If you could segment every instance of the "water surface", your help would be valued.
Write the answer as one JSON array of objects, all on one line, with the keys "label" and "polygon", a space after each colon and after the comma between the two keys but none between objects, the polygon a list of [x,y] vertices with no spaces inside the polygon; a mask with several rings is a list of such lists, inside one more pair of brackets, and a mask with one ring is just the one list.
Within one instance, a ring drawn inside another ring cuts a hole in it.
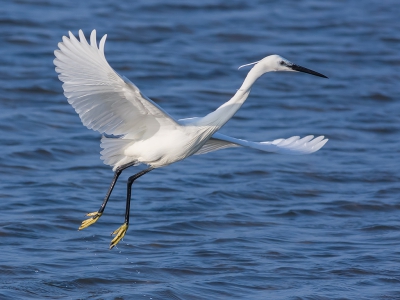
[{"label": "water surface", "polygon": [[[397,1],[190,1],[85,1],[44,1],[10,1],[2,5],[0,17],[0,113],[1,223],[2,252],[0,263],[0,298],[13,299],[400,299],[399,219],[400,207],[399,165],[400,143],[399,65],[400,26]],[[240,138],[258,141],[310,134],[327,136],[331,141],[319,152],[306,156],[273,155],[246,149],[229,149],[189,159],[149,173],[134,185],[131,225],[125,238],[116,249],[108,250],[111,232],[123,223],[125,202],[125,179],[142,168],[125,171],[117,185],[103,217],[94,225],[82,231],[77,230],[86,213],[98,209],[113,175],[111,169],[99,160],[99,134],[86,129],[66,100],[52,62],[57,44],[70,29],[76,35],[81,28],[87,35],[96,27],[99,36],[107,33],[106,56],[113,68],[130,79],[147,95],[177,118],[205,115],[229,99],[241,84],[247,70],[236,71],[238,66],[277,53],[294,62],[327,75],[329,80],[304,74],[288,73],[267,74],[256,83],[248,100],[237,114],[220,132]]]}]

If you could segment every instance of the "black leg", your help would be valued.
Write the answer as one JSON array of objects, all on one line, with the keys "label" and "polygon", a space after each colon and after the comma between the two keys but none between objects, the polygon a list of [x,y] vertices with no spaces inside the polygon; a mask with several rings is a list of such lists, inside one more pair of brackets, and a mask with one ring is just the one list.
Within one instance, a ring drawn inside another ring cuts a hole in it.
[{"label": "black leg", "polygon": [[117,168],[117,169],[114,174],[114,177],[112,181],[108,191],[99,210],[98,209],[98,213],[103,213],[114,187],[119,177],[123,170],[127,168],[128,167],[123,168],[122,166],[121,168]]},{"label": "black leg", "polygon": [[126,205],[125,220],[124,224],[112,233],[112,234],[116,235],[113,239],[110,244],[110,249],[112,249],[124,236],[128,228],[129,224],[130,207],[131,193],[132,185],[134,181],[145,174],[149,172],[154,169],[151,167],[149,168],[144,170],[130,177],[129,178],[127,182],[127,194]]},{"label": "black leg", "polygon": [[130,207],[131,193],[132,185],[135,180],[154,169],[152,168],[148,168],[130,177],[129,178],[127,182],[127,193],[126,206],[125,219],[125,223],[129,224]]},{"label": "black leg", "polygon": [[97,221],[101,216],[106,206],[114,187],[122,171],[131,166],[134,165],[134,162],[127,164],[121,166],[117,168],[114,174],[114,177],[108,190],[102,204],[100,208],[97,212],[88,213],[87,216],[91,217],[91,218],[84,220],[78,230],[81,230],[91,225]]}]

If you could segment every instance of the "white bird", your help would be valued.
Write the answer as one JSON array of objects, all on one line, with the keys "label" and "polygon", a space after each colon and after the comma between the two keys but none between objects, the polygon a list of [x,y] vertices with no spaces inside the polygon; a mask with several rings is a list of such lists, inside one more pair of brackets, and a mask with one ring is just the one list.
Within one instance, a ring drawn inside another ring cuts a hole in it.
[{"label": "white bird", "polygon": [[321,136],[314,139],[312,135],[301,138],[296,136],[286,139],[262,142],[253,142],[230,137],[217,132],[226,122],[230,120],[246,100],[255,81],[266,72],[277,71],[299,71],[327,78],[326,76],[306,68],[294,64],[278,55],[270,55],[261,60],[247,65],[254,65],[247,75],[242,85],[231,99],[206,116],[176,120],[159,106],[143,94],[131,81],[115,72],[108,63],[104,54],[105,34],[97,46],[95,29],[91,32],[89,45],[81,29],[78,39],[69,31],[69,38],[63,35],[62,42],[58,43],[59,50],[55,50],[54,64],[62,82],[65,96],[81,118],[83,124],[88,128],[114,137],[101,136],[102,158],[104,163],[113,167],[114,177],[102,204],[98,211],[86,214],[91,218],[83,221],[79,229],[83,229],[96,222],[102,214],[116,182],[122,171],[129,167],[143,163],[150,167],[128,178],[125,223],[113,232],[115,236],[110,243],[111,250],[124,236],[128,228],[132,182],[141,176],[156,168],[163,167],[193,155],[197,155],[231,147],[248,147],[264,151],[288,154],[307,154],[319,150],[328,140]]}]

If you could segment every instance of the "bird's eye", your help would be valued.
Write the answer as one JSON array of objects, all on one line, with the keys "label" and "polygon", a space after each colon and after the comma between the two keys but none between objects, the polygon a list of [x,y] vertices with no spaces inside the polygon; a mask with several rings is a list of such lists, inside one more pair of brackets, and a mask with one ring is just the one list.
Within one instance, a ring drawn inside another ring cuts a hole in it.
[{"label": "bird's eye", "polygon": [[287,64],[283,61],[280,61],[280,65],[285,66]]}]

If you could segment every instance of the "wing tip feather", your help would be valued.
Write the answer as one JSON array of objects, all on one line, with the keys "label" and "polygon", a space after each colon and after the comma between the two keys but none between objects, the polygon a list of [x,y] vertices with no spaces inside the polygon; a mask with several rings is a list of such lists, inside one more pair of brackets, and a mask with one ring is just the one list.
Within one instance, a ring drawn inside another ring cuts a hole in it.
[{"label": "wing tip feather", "polygon": [[104,46],[106,41],[107,35],[106,33],[101,39],[99,45],[99,50],[103,57],[104,57]]},{"label": "wing tip feather", "polygon": [[[300,155],[309,154],[313,153],[319,150],[327,143],[329,139],[327,139],[323,136],[319,136],[315,138],[313,135],[309,135],[297,140],[293,137],[287,139],[283,139],[278,143],[272,143],[277,147],[281,148],[281,151],[278,152],[296,155]],[[291,142],[287,142],[291,140]]]},{"label": "wing tip feather", "polygon": [[96,33],[96,29],[93,29],[90,36],[90,44],[92,47],[97,48]]}]

